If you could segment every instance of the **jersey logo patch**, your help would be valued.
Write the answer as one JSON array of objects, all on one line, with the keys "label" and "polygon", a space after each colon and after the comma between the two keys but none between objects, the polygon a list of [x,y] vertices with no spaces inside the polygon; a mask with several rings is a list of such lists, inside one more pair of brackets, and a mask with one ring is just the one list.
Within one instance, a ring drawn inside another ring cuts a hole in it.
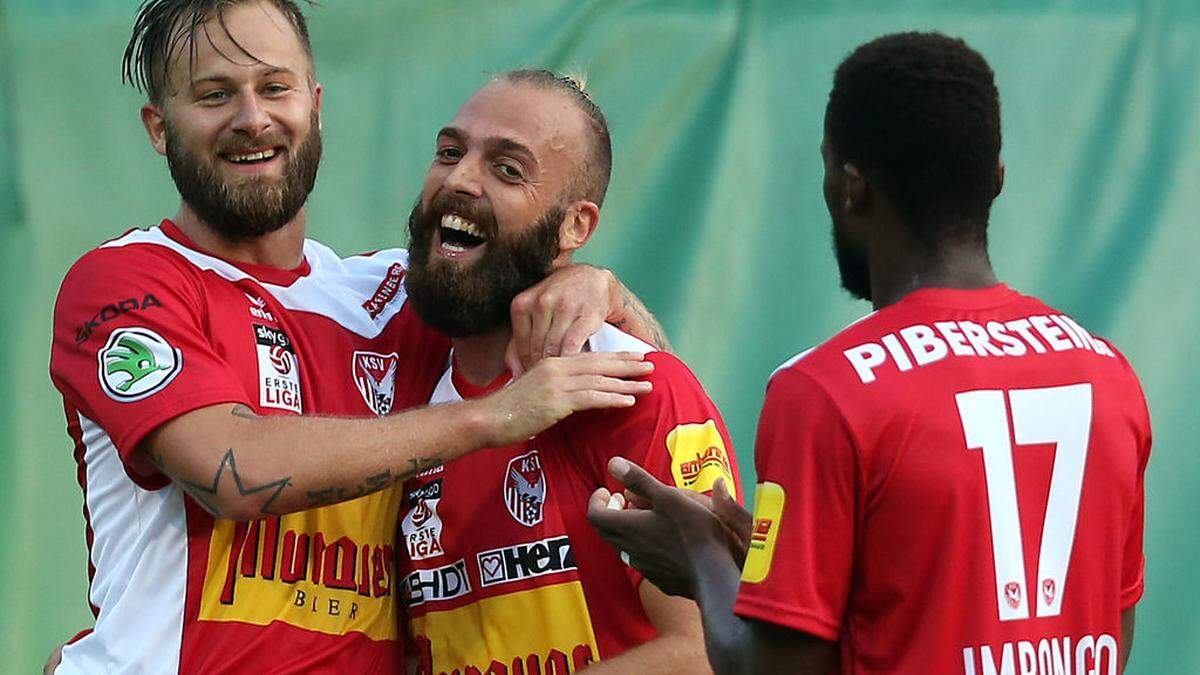
[{"label": "jersey logo patch", "polygon": [[677,487],[702,492],[711,491],[717,478],[723,478],[731,496],[736,499],[738,487],[733,479],[731,466],[723,439],[714,420],[708,420],[702,424],[682,424],[675,427],[666,437],[666,445],[672,460],[671,469]]},{"label": "jersey logo patch", "polygon": [[769,575],[780,526],[785,500],[785,491],[781,485],[771,482],[761,482],[756,486],[754,520],[751,536],[741,579],[747,583],[760,583]]},{"label": "jersey logo patch", "polygon": [[98,353],[98,377],[102,388],[109,397],[120,402],[131,402],[141,400],[162,390],[178,375],[183,365],[182,351],[174,347],[156,332],[141,326],[116,329],[110,335],[104,347]]},{"label": "jersey logo patch", "polygon": [[408,550],[409,556],[412,560],[422,560],[442,555],[444,551],[440,541],[443,524],[438,514],[437,509],[442,497],[442,480],[438,479],[408,493],[405,500],[410,507],[401,524],[402,533]]},{"label": "jersey logo patch", "polygon": [[512,458],[507,465],[503,494],[507,509],[514,519],[523,525],[531,527],[541,522],[543,518],[543,509],[546,498],[547,488],[546,481],[540,463],[540,456],[536,449]]},{"label": "jersey logo patch", "polygon": [[561,536],[484,551],[477,554],[477,561],[480,573],[480,582],[483,587],[567,571],[576,570],[576,565],[571,545],[568,536]]},{"label": "jersey logo patch", "polygon": [[365,403],[376,414],[382,416],[389,414],[393,407],[398,358],[397,353],[383,354],[367,351],[355,351],[352,360],[352,373],[354,381]]},{"label": "jersey logo patch", "polygon": [[256,345],[260,383],[260,406],[281,409],[300,414],[302,410],[302,401],[299,366],[291,339],[280,329],[253,323]]}]

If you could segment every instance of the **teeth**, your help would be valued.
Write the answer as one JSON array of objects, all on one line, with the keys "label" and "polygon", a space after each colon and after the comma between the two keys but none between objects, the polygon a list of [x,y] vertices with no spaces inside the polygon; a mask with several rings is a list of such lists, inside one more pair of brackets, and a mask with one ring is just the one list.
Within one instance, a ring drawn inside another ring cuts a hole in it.
[{"label": "teeth", "polygon": [[230,155],[229,157],[230,161],[239,162],[243,162],[256,161],[273,158],[277,152],[273,149],[266,150],[248,154],[240,155]]},{"label": "teeth", "polygon": [[466,251],[465,247],[460,246],[446,242],[443,242],[442,247],[452,252],[456,253],[460,253]]},{"label": "teeth", "polygon": [[442,217],[441,225],[446,228],[465,232],[481,239],[486,239],[485,235],[475,224],[460,217],[454,214],[447,214]]}]

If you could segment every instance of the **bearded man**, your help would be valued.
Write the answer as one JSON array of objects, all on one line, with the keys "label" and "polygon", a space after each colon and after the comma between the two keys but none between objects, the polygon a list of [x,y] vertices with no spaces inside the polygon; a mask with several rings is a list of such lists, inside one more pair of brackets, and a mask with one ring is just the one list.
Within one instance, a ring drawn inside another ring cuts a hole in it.
[{"label": "bearded man", "polygon": [[[396,483],[471,450],[521,441],[580,409],[629,405],[651,385],[625,380],[653,369],[640,355],[585,354],[544,360],[503,391],[476,401],[394,413],[427,401],[445,363],[449,342],[414,315],[402,283],[409,260],[401,250],[344,258],[306,236],[305,202],[316,178],[321,152],[321,86],[317,83],[305,19],[296,5],[288,0],[153,0],[142,5],[125,58],[125,74],[149,94],[140,114],[154,150],[165,157],[182,199],[177,215],[148,230],[132,230],[84,255],[66,275],[56,304],[50,375],[62,395],[85,496],[94,630],[64,648],[58,672],[394,672],[399,668],[393,539],[401,496]],[[541,285],[515,312],[523,343],[516,351],[537,354],[572,351],[624,293],[605,271],[572,267]],[[559,309],[550,315],[520,309],[544,306]]]},{"label": "bearded man", "polygon": [[[631,455],[662,479],[692,491],[707,492],[718,479],[737,485],[731,445],[719,412],[684,363],[607,323],[587,339],[591,353],[642,352],[654,364],[653,389],[630,408],[578,414],[531,438],[497,445],[424,472],[407,484],[402,529],[409,565],[404,575],[417,672],[573,672],[588,665],[588,672],[693,673],[707,671],[699,615],[693,602],[668,597],[621,561],[586,523],[587,496],[599,486],[615,487],[604,468],[614,454]],[[604,115],[575,80],[537,69],[503,73],[472,96],[438,135],[435,155],[420,199],[410,216],[411,266],[406,283],[413,309],[431,325],[453,338],[451,361],[430,402],[449,405],[479,399],[514,386],[504,358],[511,331],[506,311],[515,296],[565,265],[594,233],[609,178],[612,151]]]}]

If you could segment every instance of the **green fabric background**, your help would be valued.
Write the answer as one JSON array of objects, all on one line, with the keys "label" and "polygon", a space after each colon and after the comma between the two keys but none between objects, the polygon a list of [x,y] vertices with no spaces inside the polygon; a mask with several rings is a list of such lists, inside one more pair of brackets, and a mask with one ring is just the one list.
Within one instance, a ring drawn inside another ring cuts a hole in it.
[{"label": "green fabric background", "polygon": [[[834,66],[857,44],[888,31],[934,28],[964,37],[992,62],[1001,90],[1007,183],[992,215],[992,260],[1003,279],[1058,306],[1121,347],[1142,375],[1157,436],[1147,487],[1147,592],[1139,608],[1132,674],[1200,672],[1200,535],[1195,488],[1200,462],[1190,444],[1197,434],[1196,334],[1200,329],[1195,252],[1200,242],[1200,2],[910,0],[890,3],[761,1],[577,2],[328,0],[309,13],[320,78],[326,88],[324,167],[310,205],[312,235],[345,253],[401,244],[403,223],[432,154],[434,133],[489,72],[522,65],[586,68],[592,92],[609,115],[615,146],[614,178],[597,236],[583,258],[612,267],[651,307],[726,415],[750,486],[753,432],[766,378],[778,363],[828,336],[869,309],[838,291],[820,185],[819,145],[823,110]],[[173,213],[178,201],[162,159],[153,153],[137,120],[141,96],[118,82],[118,61],[132,23],[134,1],[7,0],[0,9],[0,292],[5,317],[0,332],[0,660],[4,671],[31,672],[55,644],[90,624],[81,500],[59,400],[47,377],[50,313],[59,282],[72,261],[102,240]]]}]

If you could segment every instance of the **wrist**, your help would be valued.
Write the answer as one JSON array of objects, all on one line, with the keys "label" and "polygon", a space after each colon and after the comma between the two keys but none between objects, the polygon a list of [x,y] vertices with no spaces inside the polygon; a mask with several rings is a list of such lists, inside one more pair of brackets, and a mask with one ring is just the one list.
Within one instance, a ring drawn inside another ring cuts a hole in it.
[{"label": "wrist", "polygon": [[469,440],[468,444],[471,450],[475,450],[500,445],[496,440],[501,427],[505,422],[504,416],[498,409],[496,403],[497,393],[480,398],[464,401],[463,406],[464,411],[461,431]]}]

